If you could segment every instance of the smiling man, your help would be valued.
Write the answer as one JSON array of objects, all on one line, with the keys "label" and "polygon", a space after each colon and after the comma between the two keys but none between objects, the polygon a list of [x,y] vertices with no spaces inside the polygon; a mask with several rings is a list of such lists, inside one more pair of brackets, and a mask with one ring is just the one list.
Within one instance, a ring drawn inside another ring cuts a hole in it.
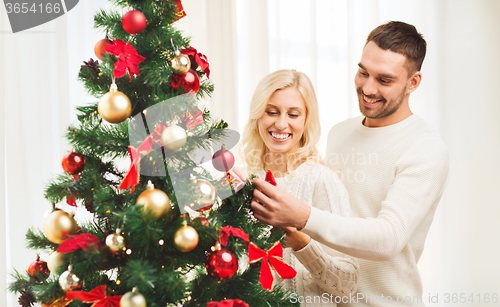
[{"label": "smiling man", "polygon": [[448,156],[446,147],[432,127],[422,119],[411,112],[409,105],[409,95],[418,88],[422,79],[420,69],[426,53],[426,42],[413,26],[402,22],[389,22],[374,29],[367,38],[355,79],[360,111],[363,115],[337,124],[329,131],[326,161],[329,166],[340,171],[340,177],[349,194],[353,218],[337,216],[303,204],[289,194],[258,179],[253,180],[256,186],[252,208],[260,220],[268,224],[279,227],[287,226],[295,227],[312,238],[341,252],[360,258],[360,276],[357,295],[338,306],[387,306],[393,305],[416,306],[425,306],[422,297],[422,284],[417,265],[436,209],[446,184],[448,173]]}]

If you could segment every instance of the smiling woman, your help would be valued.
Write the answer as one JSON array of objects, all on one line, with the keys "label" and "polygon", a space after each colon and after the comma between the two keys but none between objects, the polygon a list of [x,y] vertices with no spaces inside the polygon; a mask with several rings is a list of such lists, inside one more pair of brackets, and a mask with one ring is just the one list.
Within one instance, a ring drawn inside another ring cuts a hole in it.
[{"label": "smiling woman", "polygon": [[300,92],[295,87],[288,87],[283,89],[278,90],[272,94],[267,105],[265,113],[257,120],[259,133],[264,143],[269,151],[268,154],[273,156],[269,163],[267,157],[264,161],[265,167],[271,170],[278,178],[287,172],[287,165],[283,163],[276,163],[270,162],[278,159],[287,161],[287,155],[296,152],[301,145],[307,113],[305,104]]},{"label": "smiling woman", "polygon": [[[249,120],[244,130],[240,149],[240,153],[251,172],[263,176],[264,170],[269,169],[275,174],[277,186],[300,199],[306,204],[331,213],[346,216],[350,214],[349,199],[346,190],[335,173],[325,166],[316,147],[320,136],[319,111],[313,86],[308,77],[302,72],[294,70],[278,70],[264,77],[258,85],[251,100]],[[286,237],[286,247],[283,258],[285,262],[290,264],[298,273],[292,280],[278,279],[277,284],[296,293],[302,297],[338,296],[342,297],[354,294],[357,288],[359,268],[355,259],[325,246],[312,239],[307,235],[292,227],[283,227]],[[314,301],[305,305],[305,301],[297,300],[303,306],[336,306],[335,302]],[[254,217],[260,218],[258,209],[262,206],[253,201],[252,206]]]},{"label": "smiling woman", "polygon": [[316,145],[321,135],[318,106],[314,89],[310,80],[304,73],[293,70],[279,70],[263,78],[257,86],[250,105],[250,114],[247,125],[242,136],[242,144],[240,152],[251,172],[260,171],[268,168],[275,172],[275,177],[281,177],[288,172],[292,171],[308,159],[323,163]]}]

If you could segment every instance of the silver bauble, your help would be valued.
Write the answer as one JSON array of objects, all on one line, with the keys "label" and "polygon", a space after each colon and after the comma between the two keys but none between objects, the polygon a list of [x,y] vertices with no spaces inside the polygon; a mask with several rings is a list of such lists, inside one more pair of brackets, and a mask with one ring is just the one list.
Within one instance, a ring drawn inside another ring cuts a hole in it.
[{"label": "silver bauble", "polygon": [[161,139],[164,146],[170,150],[174,151],[180,148],[185,144],[187,140],[187,136],[186,131],[182,128],[174,124],[164,129],[162,133]]}]

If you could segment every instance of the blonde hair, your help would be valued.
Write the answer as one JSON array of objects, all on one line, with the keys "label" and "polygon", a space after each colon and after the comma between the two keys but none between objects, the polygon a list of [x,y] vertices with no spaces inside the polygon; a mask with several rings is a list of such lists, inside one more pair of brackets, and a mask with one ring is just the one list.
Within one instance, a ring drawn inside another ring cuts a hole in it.
[{"label": "blonde hair", "polygon": [[278,90],[291,87],[299,91],[304,101],[306,109],[306,117],[303,134],[297,151],[288,155],[287,162],[287,170],[290,172],[303,163],[307,161],[313,161],[324,164],[317,148],[317,144],[321,135],[318,104],[313,86],[309,78],[302,72],[294,70],[278,70],[268,75],[261,80],[256,88],[250,104],[249,119],[243,131],[241,146],[239,148],[239,153],[251,172],[263,170],[265,166],[264,159],[268,149],[261,137],[258,130],[258,119],[263,116],[267,105],[273,93]]}]

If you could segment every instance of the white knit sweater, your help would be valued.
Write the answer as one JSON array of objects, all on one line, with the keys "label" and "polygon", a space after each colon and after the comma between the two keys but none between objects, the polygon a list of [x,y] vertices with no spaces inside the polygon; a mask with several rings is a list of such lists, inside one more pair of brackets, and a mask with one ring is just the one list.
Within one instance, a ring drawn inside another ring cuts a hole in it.
[{"label": "white knit sweater", "polygon": [[[301,306],[313,307],[326,306],[335,306],[335,296],[348,296],[356,292],[359,268],[355,258],[342,254],[311,239],[311,242],[299,251],[293,251],[290,247],[284,250],[284,261],[292,266],[297,272],[296,278],[283,280],[276,276],[276,284],[299,294],[292,299],[301,302]],[[335,215],[350,216],[349,200],[347,192],[336,174],[326,166],[316,163],[310,163],[306,162],[301,165],[293,172],[282,178],[276,178],[277,186],[296,197],[305,204]]]},{"label": "white knit sweater", "polygon": [[[422,285],[417,264],[423,250],[425,240],[437,206],[446,184],[448,173],[448,154],[445,146],[432,128],[418,116],[412,115],[401,122],[385,127],[369,128],[362,125],[363,116],[347,120],[334,126],[329,133],[326,161],[329,166],[342,170],[341,179],[349,193],[353,218],[347,218],[321,211],[313,207],[308,221],[303,231],[321,243],[353,256],[364,259],[359,261],[361,272],[356,300],[340,306],[424,306],[425,298],[419,299],[422,295]],[[403,305],[397,302],[403,300]]]}]

